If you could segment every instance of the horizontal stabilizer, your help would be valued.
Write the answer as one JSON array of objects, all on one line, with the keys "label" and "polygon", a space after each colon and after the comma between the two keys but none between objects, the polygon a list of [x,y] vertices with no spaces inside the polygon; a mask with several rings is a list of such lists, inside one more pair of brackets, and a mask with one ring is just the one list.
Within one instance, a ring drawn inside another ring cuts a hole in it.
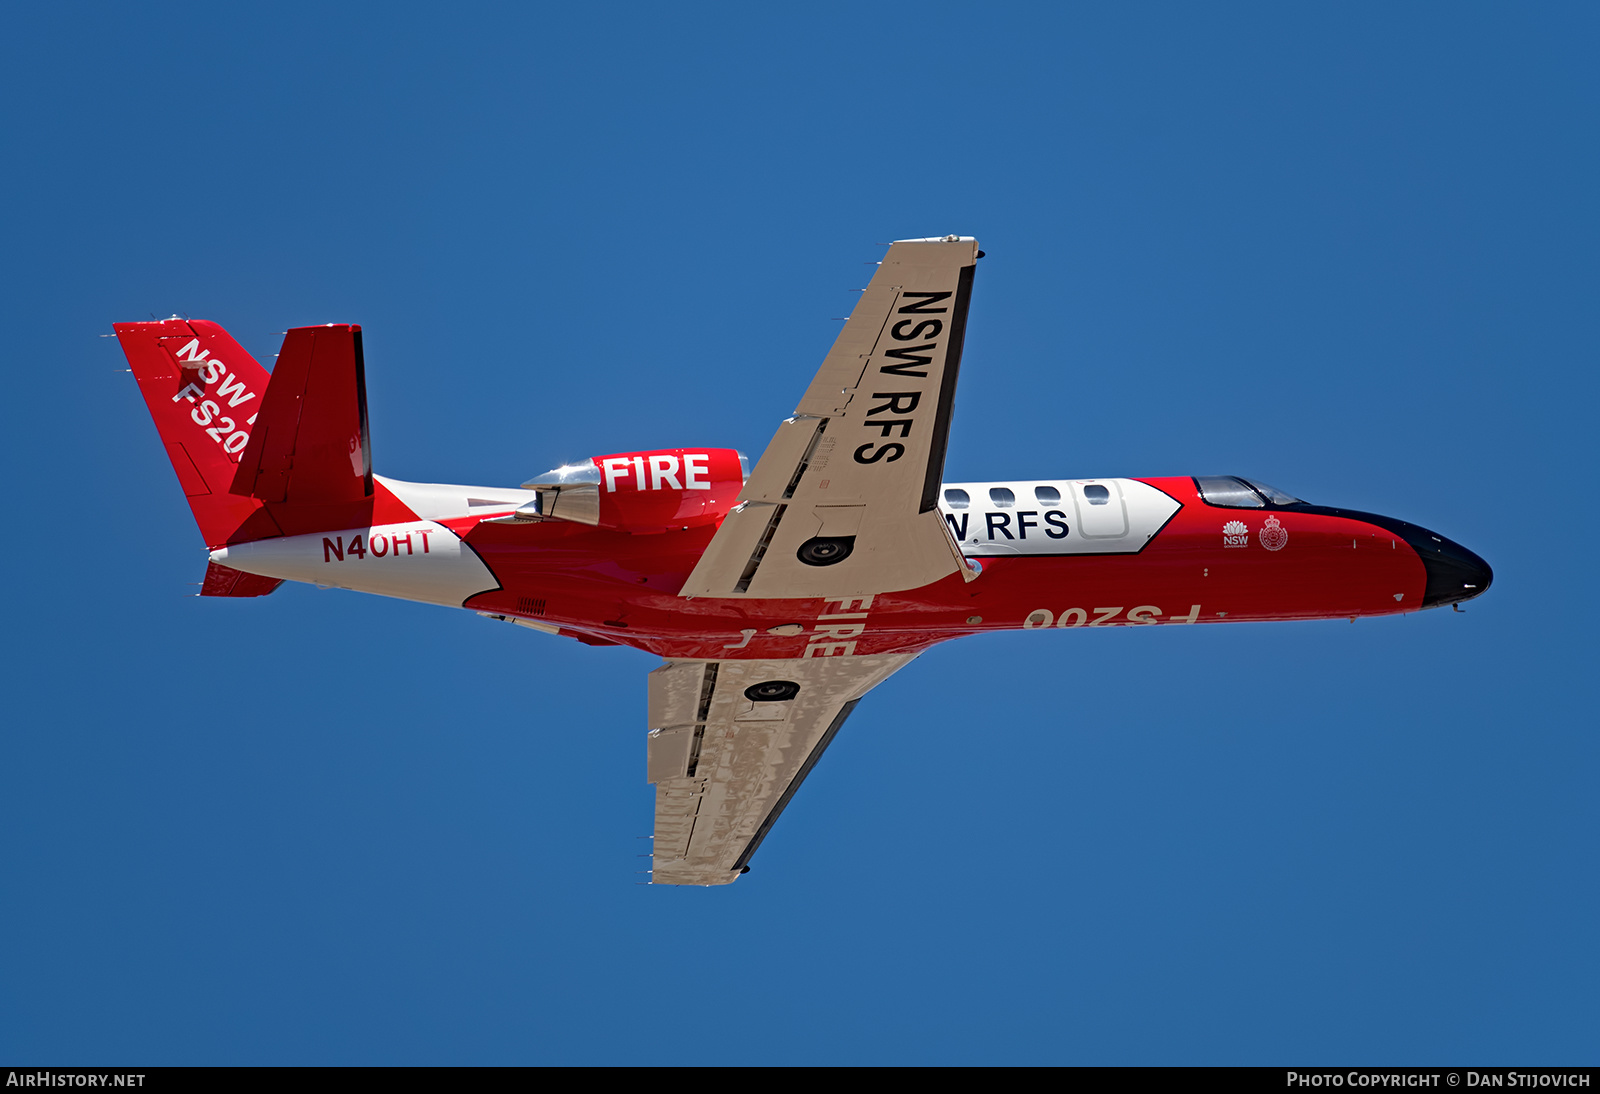
[{"label": "horizontal stabilizer", "polygon": [[246,573],[210,561],[205,575],[200,595],[219,597],[254,597],[267,595],[273,592],[282,584],[284,580]]},{"label": "horizontal stabilizer", "polygon": [[361,332],[359,325],[333,325],[289,329],[264,396],[258,417],[232,483],[230,492],[272,503],[324,505],[362,501],[373,496]]}]

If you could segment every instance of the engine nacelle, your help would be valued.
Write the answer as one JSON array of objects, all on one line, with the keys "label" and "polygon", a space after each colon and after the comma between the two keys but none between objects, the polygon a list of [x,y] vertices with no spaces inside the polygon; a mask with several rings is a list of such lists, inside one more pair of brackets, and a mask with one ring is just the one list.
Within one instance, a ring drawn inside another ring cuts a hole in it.
[{"label": "engine nacelle", "polygon": [[734,506],[748,472],[747,459],[734,449],[662,449],[608,455],[555,469],[522,485],[537,492],[537,501],[520,508],[507,522],[556,519],[567,520],[635,534],[654,534],[716,523]]}]

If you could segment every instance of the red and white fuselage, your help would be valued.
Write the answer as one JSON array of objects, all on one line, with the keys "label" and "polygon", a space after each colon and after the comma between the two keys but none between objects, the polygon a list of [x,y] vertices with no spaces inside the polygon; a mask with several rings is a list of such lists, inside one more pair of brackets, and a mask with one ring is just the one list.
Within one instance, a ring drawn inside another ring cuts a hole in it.
[{"label": "red and white fuselage", "polygon": [[360,327],[340,325],[289,330],[271,377],[217,324],[179,319],[115,327],[211,556],[202,596],[260,596],[291,580],[455,607],[594,645],[630,645],[667,659],[649,678],[647,770],[657,793],[654,882],[717,886],[738,877],[806,775],[866,693],[935,642],[986,631],[1181,625],[1391,615],[1454,603],[1484,592],[1493,576],[1484,560],[1447,538],[1393,518],[1308,504],[1256,481],[1225,476],[940,482],[978,250],[974,239],[952,236],[894,243],[792,416],[782,422],[755,468],[736,450],[693,448],[613,453],[557,469],[515,488],[416,484],[372,473]]},{"label": "red and white fuselage", "polygon": [[[970,583],[954,574],[926,588],[873,595],[845,612],[822,600],[685,600],[677,594],[717,528],[715,522],[644,533],[556,519],[510,523],[505,520],[530,501],[528,490],[410,483],[378,477],[386,520],[378,524],[219,546],[212,561],[247,573],[473,610],[597,644],[631,645],[669,658],[776,658],[842,656],[915,650],[941,640],[992,630],[1212,623],[1392,615],[1465,599],[1487,587],[1489,575],[1429,594],[1429,562],[1442,552],[1419,552],[1418,539],[1444,547],[1449,541],[1397,521],[1296,503],[1277,507],[1223,508],[1206,503],[1193,478],[1039,480],[945,484],[940,509],[968,558],[981,564],[981,576]],[[690,493],[669,480],[637,492],[678,501]],[[1450,557],[1467,577],[1471,566],[1457,547]],[[627,459],[677,459],[687,453],[648,453]],[[737,494],[723,491],[724,513]]]}]

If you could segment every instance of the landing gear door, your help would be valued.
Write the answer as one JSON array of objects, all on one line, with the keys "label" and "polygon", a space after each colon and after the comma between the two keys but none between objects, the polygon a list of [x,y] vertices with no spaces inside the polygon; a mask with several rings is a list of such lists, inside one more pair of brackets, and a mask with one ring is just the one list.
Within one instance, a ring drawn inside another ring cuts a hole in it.
[{"label": "landing gear door", "polygon": [[1079,532],[1086,539],[1108,539],[1125,537],[1128,532],[1128,521],[1125,502],[1120,484],[1116,479],[1099,480],[1075,480],[1070,487],[1077,515]]}]

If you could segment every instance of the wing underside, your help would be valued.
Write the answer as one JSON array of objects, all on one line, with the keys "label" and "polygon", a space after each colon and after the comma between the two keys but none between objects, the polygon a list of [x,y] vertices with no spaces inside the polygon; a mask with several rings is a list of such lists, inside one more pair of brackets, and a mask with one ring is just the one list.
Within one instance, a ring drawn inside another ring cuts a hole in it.
[{"label": "wing underside", "polygon": [[792,417],[782,423],[730,513],[682,589],[681,596],[776,598],[863,595],[921,587],[956,572],[974,576],[948,532],[937,506],[977,252],[976,240],[951,236],[940,240],[908,240],[893,244]]},{"label": "wing underside", "polygon": [[[679,594],[688,598],[855,598],[922,587],[958,572],[970,581],[977,572],[963,557],[937,505],[976,259],[976,240],[951,237],[894,242],[796,409],[781,426]],[[721,885],[736,879],[860,699],[916,653],[772,660],[672,661],[650,674],[648,778],[657,787],[653,883]]]},{"label": "wing underside", "polygon": [[734,881],[863,695],[917,655],[900,655],[772,660],[669,662],[649,675],[648,780],[656,786],[653,884],[716,885]]}]

